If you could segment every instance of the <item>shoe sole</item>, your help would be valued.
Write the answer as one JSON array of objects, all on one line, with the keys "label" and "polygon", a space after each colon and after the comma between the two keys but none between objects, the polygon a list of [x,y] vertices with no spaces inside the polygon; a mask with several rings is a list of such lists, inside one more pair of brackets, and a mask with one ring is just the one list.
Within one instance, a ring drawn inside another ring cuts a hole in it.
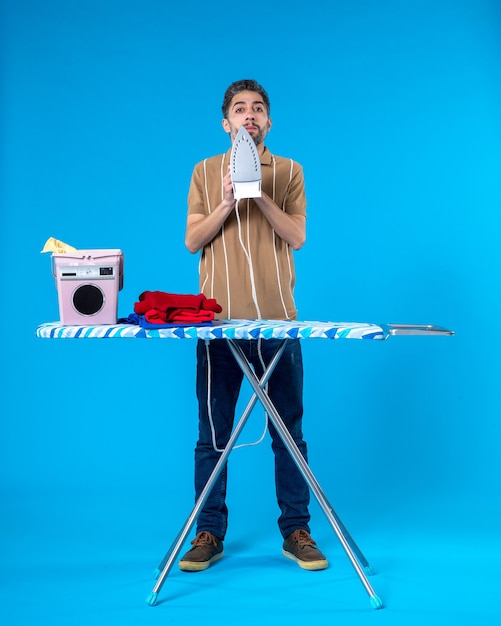
[{"label": "shoe sole", "polygon": [[292,553],[282,549],[282,552],[285,557],[296,562],[302,569],[310,571],[321,570],[328,568],[328,563],[327,559],[321,559],[314,561],[305,561],[298,558]]},{"label": "shoe sole", "polygon": [[203,571],[209,568],[211,564],[219,560],[223,557],[224,552],[223,551],[213,556],[210,560],[206,561],[197,562],[193,561],[180,561],[178,565],[182,571],[191,572],[196,572]]}]

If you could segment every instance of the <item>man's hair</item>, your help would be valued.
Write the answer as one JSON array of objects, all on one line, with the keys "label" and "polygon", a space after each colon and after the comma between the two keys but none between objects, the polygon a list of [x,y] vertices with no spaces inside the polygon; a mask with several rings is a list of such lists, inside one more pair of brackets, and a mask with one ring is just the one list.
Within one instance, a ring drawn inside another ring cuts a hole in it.
[{"label": "man's hair", "polygon": [[270,113],[270,103],[268,95],[266,91],[257,81],[250,79],[243,79],[232,83],[227,89],[224,95],[222,107],[223,118],[227,118],[230,104],[233,97],[243,91],[250,91],[258,93],[262,98],[267,110],[268,116]]}]

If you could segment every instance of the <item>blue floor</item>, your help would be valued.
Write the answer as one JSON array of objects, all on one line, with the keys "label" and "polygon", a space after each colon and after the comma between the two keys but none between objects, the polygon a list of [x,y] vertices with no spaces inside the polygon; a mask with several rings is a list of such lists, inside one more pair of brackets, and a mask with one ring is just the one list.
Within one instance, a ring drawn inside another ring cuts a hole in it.
[{"label": "blue floor", "polygon": [[306,573],[281,555],[281,541],[272,519],[263,519],[255,509],[235,511],[225,543],[225,557],[206,572],[187,574],[173,567],[153,608],[145,602],[154,584],[154,570],[184,522],[177,509],[171,516],[157,496],[132,489],[130,493],[109,492],[104,495],[64,492],[54,493],[39,491],[35,493],[3,493],[6,513],[2,519],[1,553],[0,622],[12,626],[57,626],[61,625],[112,626],[171,624],[289,624],[293,623],[358,625],[362,624],[409,625],[480,624],[487,626],[501,624],[501,603],[498,557],[501,551],[499,532],[499,510],[465,510],[459,501],[425,505],[409,502],[370,508],[370,513],[349,506],[342,519],[377,573],[368,579],[386,606],[380,610],[372,610],[367,593],[321,511],[312,508],[313,535],[331,562],[328,571]]}]

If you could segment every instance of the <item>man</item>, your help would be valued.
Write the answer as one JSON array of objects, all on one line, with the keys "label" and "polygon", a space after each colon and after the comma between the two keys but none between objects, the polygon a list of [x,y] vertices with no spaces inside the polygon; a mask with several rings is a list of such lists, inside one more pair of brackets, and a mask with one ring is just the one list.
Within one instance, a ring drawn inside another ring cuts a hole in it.
[{"label": "man", "polygon": [[[295,319],[297,314],[294,299],[295,272],[292,251],[300,249],[305,240],[306,203],[302,167],[295,161],[274,155],[265,147],[264,141],[272,125],[268,94],[255,80],[240,80],[229,86],[223,99],[223,128],[233,142],[242,125],[253,139],[260,157],[262,176],[261,197],[235,201],[229,167],[231,148],[224,154],[206,159],[195,166],[189,190],[186,245],[193,254],[201,250],[200,267],[200,290],[208,297],[216,299],[223,309],[220,318],[247,319]],[[231,435],[236,404],[243,376],[228,347],[226,340],[211,340],[197,344],[197,394],[199,405],[199,436],[195,452],[195,492],[198,499]],[[329,564],[310,536],[309,521],[309,488],[271,422],[269,427],[275,459],[275,478],[277,499],[281,512],[278,523],[284,539],[283,554],[308,570],[324,569]],[[302,434],[303,367],[299,340],[288,340],[285,350],[268,383],[268,393],[305,459],[308,453]],[[197,521],[197,533],[190,550],[180,559],[179,566],[184,571],[203,571],[223,556],[223,542],[227,528],[228,511],[225,503],[227,472],[226,466],[217,480]],[[277,350],[277,340],[245,341],[239,342],[259,378]]]}]

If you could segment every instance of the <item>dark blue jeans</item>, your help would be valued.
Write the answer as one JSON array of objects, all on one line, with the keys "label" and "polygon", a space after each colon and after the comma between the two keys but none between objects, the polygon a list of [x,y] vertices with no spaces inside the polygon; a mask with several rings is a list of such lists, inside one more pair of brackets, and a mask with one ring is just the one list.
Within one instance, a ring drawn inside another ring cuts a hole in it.
[{"label": "dark blue jeans", "polygon": [[[199,437],[195,451],[195,494],[198,499],[221,454],[231,435],[235,415],[235,409],[243,378],[242,372],[231,353],[226,340],[212,340],[206,343],[200,339],[197,346],[197,394],[199,405]],[[303,370],[300,340],[288,340],[285,349],[268,383],[268,394],[303,456],[307,461],[307,447],[302,435],[303,395]],[[277,499],[281,514],[278,520],[279,528],[284,538],[297,529],[309,530],[310,517],[308,509],[310,495],[308,486],[271,422],[269,428],[275,460],[275,480]],[[227,466],[226,464],[213,487],[206,503],[198,518],[196,532],[209,531],[223,540],[227,531],[228,510],[226,504]],[[280,344],[280,340],[238,340],[240,345],[259,379],[263,373],[261,357],[267,367]],[[210,412],[208,402],[209,390],[208,385],[210,373]],[[215,448],[212,442],[215,435]]]}]

